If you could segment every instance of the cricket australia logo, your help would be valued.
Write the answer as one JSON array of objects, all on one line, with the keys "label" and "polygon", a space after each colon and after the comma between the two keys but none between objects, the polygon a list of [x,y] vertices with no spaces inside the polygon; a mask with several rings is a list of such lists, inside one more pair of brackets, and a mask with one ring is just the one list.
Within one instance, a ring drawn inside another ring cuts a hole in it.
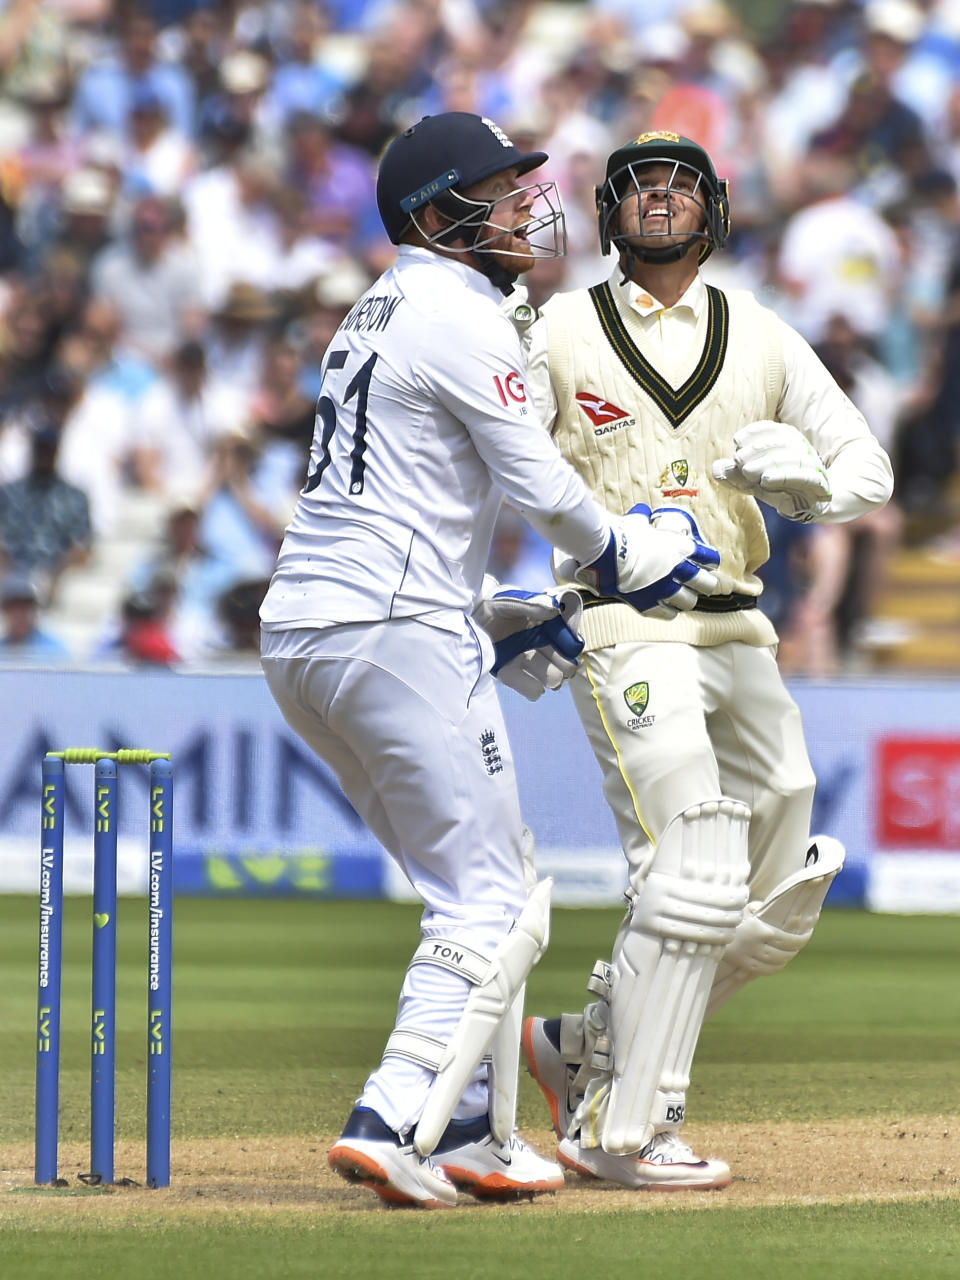
[{"label": "cricket australia logo", "polygon": [[689,465],[686,459],[679,459],[670,463],[663,471],[657,483],[664,497],[697,496],[698,492],[696,488],[688,487],[689,471]]},{"label": "cricket australia logo", "polygon": [[657,717],[644,715],[649,699],[649,685],[646,681],[634,683],[623,691],[624,700],[632,715],[626,722],[628,728],[634,730],[652,725]]},{"label": "cricket australia logo", "polygon": [[479,737],[484,766],[488,776],[493,776],[503,771],[503,764],[499,750],[493,730],[485,730]]},{"label": "cricket australia logo", "polygon": [[639,716],[645,711],[649,697],[649,686],[647,682],[639,682],[628,687],[623,694],[626,704],[634,715]]}]

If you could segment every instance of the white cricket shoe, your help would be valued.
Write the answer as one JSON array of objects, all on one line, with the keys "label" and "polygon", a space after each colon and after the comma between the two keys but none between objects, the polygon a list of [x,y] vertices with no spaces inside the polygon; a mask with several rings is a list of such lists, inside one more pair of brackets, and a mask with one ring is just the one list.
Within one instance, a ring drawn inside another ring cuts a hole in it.
[{"label": "white cricket shoe", "polygon": [[612,1181],[633,1189],[668,1190],[708,1190],[725,1188],[731,1181],[730,1169],[724,1161],[713,1159],[700,1159],[675,1131],[659,1132],[638,1154],[613,1155],[600,1148],[584,1148],[576,1139],[564,1138],[558,1146],[557,1156],[561,1164],[585,1176]]},{"label": "white cricket shoe", "polygon": [[390,1129],[377,1113],[367,1108],[354,1108],[341,1136],[328,1153],[329,1166],[348,1181],[369,1187],[388,1204],[413,1206],[428,1209],[451,1208],[457,1203],[457,1190],[443,1170],[430,1159],[421,1156],[411,1143],[404,1144],[399,1135]]},{"label": "white cricket shoe", "polygon": [[478,1198],[497,1199],[555,1191],[564,1188],[564,1175],[560,1165],[541,1156],[516,1134],[502,1144],[491,1134],[487,1117],[483,1116],[472,1122],[451,1122],[432,1156],[454,1184]]},{"label": "white cricket shoe", "polygon": [[554,1037],[549,1034],[551,1027],[556,1027],[555,1035],[559,1036],[559,1020],[553,1020],[549,1028],[545,1018],[529,1017],[523,1022],[522,1045],[529,1071],[539,1086],[550,1108],[554,1129],[561,1139],[568,1133],[572,1118],[582,1098],[574,1090],[573,1084],[580,1064],[569,1064],[564,1061]]}]

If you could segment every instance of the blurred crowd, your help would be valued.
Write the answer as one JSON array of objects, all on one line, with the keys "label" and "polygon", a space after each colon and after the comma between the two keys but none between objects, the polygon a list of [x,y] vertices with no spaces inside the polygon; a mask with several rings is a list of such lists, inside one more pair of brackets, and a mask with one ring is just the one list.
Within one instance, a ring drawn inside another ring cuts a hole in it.
[{"label": "blurred crowd", "polygon": [[[867,636],[892,552],[906,539],[936,540],[949,555],[958,523],[960,318],[960,0],[784,0],[755,6],[693,0],[311,0],[140,0],[0,0],[0,598],[7,660],[184,664],[257,651],[257,608],[307,463],[323,352],[349,306],[394,256],[375,209],[376,157],[393,134],[424,114],[465,109],[494,117],[522,148],[544,148],[566,208],[569,256],[539,264],[529,279],[533,301],[607,276],[597,241],[593,191],[609,150],[646,129],[667,128],[697,138],[730,180],[733,227],[727,250],[706,264],[711,283],[752,289],[810,340],[892,454],[897,477],[896,502],[853,527],[790,526],[772,514],[765,601],[781,632],[784,668],[821,674],[840,669]],[[84,653],[72,651],[49,629],[64,582],[95,561],[138,495],[158,512],[154,543],[125,574],[119,606]],[[544,587],[548,558],[513,512],[505,510],[490,566],[505,582]]]}]

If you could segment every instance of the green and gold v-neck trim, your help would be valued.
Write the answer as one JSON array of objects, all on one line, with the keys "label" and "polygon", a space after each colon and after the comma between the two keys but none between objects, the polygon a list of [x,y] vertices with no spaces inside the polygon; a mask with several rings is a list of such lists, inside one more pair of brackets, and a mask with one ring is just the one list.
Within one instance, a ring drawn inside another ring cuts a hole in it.
[{"label": "green and gold v-neck trim", "polygon": [[679,388],[674,389],[641,353],[632,340],[617,306],[608,282],[589,288],[589,294],[605,336],[624,367],[637,384],[647,393],[664,415],[672,427],[677,428],[707,396],[720,376],[727,351],[729,332],[729,306],[725,295],[715,287],[707,285],[707,332],[703,352],[693,373]]}]

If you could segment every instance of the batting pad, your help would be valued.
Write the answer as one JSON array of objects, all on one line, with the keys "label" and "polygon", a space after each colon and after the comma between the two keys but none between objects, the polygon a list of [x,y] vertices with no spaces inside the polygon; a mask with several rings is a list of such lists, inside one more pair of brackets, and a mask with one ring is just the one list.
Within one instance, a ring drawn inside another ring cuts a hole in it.
[{"label": "batting pad", "polygon": [[716,974],[707,1009],[707,1016],[753,978],[778,972],[808,943],[816,925],[829,888],[845,861],[845,848],[837,839],[820,835],[812,841],[806,852],[805,866],[784,881],[761,902],[749,904],[731,943],[724,952]]},{"label": "batting pad", "polygon": [[[500,1024],[511,1017],[511,1012],[531,970],[541,957],[548,941],[550,897],[553,881],[548,877],[536,885],[511,930],[497,947],[481,980],[470,991],[459,1022],[436,1067],[437,1074],[414,1135],[414,1145],[421,1155],[429,1155],[435,1148],[476,1068],[493,1043]],[[491,1111],[499,1118],[503,1110],[494,1098]],[[515,1012],[513,1017],[518,1026],[519,1020]]]},{"label": "batting pad", "polygon": [[614,1050],[614,1071],[602,1126],[602,1147],[612,1154],[638,1152],[661,1126],[681,1123],[690,1067],[719,960],[741,920],[747,899],[747,834],[751,810],[746,805],[726,798],[688,808],[671,821],[659,841],[650,873],[636,900],[613,965],[615,974],[610,1009],[610,1032]]}]

